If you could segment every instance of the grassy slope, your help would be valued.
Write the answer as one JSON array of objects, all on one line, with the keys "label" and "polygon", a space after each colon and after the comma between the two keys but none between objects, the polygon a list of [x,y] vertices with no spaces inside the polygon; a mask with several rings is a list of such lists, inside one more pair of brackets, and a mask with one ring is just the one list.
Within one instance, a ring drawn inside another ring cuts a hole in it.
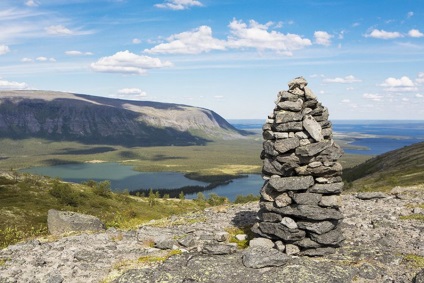
[{"label": "grassy slope", "polygon": [[47,234],[47,210],[53,209],[74,211],[94,215],[100,218],[108,227],[127,228],[133,227],[150,220],[165,217],[179,213],[197,210],[205,207],[205,202],[151,198],[147,197],[135,197],[124,194],[111,193],[107,183],[96,183],[92,186],[66,183],[56,180],[34,175],[14,173],[6,177],[0,175],[0,248],[9,244],[31,236]]},{"label": "grassy slope", "polygon": [[371,190],[389,190],[395,186],[400,185],[406,186],[420,184],[424,183],[424,142],[420,142],[397,150],[391,151],[373,158],[355,167],[344,171],[344,178],[347,182],[351,182],[352,187],[356,190],[364,191]]}]

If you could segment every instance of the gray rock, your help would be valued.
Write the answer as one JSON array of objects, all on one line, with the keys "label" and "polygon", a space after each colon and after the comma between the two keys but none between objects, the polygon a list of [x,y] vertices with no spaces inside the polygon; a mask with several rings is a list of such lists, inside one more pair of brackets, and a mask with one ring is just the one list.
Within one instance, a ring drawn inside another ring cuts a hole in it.
[{"label": "gray rock", "polygon": [[317,234],[321,234],[326,233],[330,231],[335,228],[336,225],[333,223],[329,221],[310,222],[306,221],[298,221],[297,223],[300,229],[307,230]]},{"label": "gray rock", "polygon": [[279,124],[277,126],[273,127],[273,130],[281,132],[291,132],[289,131],[295,132],[303,130],[303,126],[302,122],[289,122],[285,123]]},{"label": "gray rock", "polygon": [[299,247],[295,245],[291,244],[287,244],[285,248],[285,253],[288,255],[295,255],[299,253],[300,251]]},{"label": "gray rock", "polygon": [[297,77],[288,83],[289,90],[291,90],[295,88],[300,88],[301,90],[305,90],[304,89],[307,85],[308,84],[306,80],[301,76],[302,77]]},{"label": "gray rock", "polygon": [[246,249],[243,253],[242,259],[243,265],[249,268],[255,268],[255,269],[267,267],[276,267],[281,266],[287,263],[290,259],[290,257],[283,253],[275,249],[271,249],[262,247],[254,247]]},{"label": "gray rock", "polygon": [[314,143],[296,148],[296,154],[302,156],[313,156],[321,152],[331,146],[331,141],[322,141],[320,142]]},{"label": "gray rock", "polygon": [[298,229],[298,225],[296,223],[293,219],[288,217],[285,217],[281,219],[281,224],[282,224],[288,228],[291,229]]},{"label": "gray rock", "polygon": [[424,268],[419,272],[417,273],[414,279],[414,283],[424,283]]},{"label": "gray rock", "polygon": [[281,178],[277,177],[275,178],[271,178],[269,181],[269,185],[277,191],[281,193],[284,192],[289,191],[293,191],[306,190],[311,187],[314,183],[314,180],[312,176],[302,176],[298,177],[287,177]]},{"label": "gray rock", "polygon": [[315,94],[314,94],[310,88],[305,86],[304,88],[305,94],[306,101],[307,100],[315,100],[317,98]]},{"label": "gray rock", "polygon": [[79,231],[95,231],[93,232],[103,231],[105,228],[104,224],[96,217],[94,216],[68,211],[61,211],[50,209],[48,213],[47,221],[50,234],[55,235],[59,235],[65,233]]},{"label": "gray rock", "polygon": [[177,242],[173,239],[165,236],[163,237],[159,237],[155,242],[155,246],[156,248],[164,250],[169,249],[173,249]]},{"label": "gray rock", "polygon": [[[188,235],[178,240],[178,242],[181,246],[186,247],[186,248],[195,246],[196,242],[195,243],[195,239],[192,235]],[[224,233],[226,233],[225,231]]]},{"label": "gray rock", "polygon": [[310,115],[306,115],[303,119],[303,127],[309,134],[314,140],[318,142],[323,141],[322,129],[320,124]]},{"label": "gray rock", "polygon": [[344,184],[343,182],[337,182],[339,183],[321,184],[316,184],[310,188],[309,187],[308,192],[314,193],[327,194],[337,194],[341,193],[343,188]]},{"label": "gray rock", "polygon": [[249,247],[253,248],[256,247],[263,247],[269,249],[273,248],[274,246],[274,242],[271,240],[266,238],[258,237],[249,241]]},{"label": "gray rock", "polygon": [[364,200],[378,199],[387,198],[388,196],[387,194],[380,192],[361,192],[363,193],[359,193],[355,196],[359,199]]},{"label": "gray rock", "polygon": [[331,207],[339,208],[342,204],[342,199],[340,195],[331,195],[327,196],[322,196],[321,200],[319,203],[320,206]]},{"label": "gray rock", "polygon": [[277,237],[278,239],[282,239],[285,241],[293,242],[298,241],[304,238],[306,233],[302,230],[296,229],[291,229],[287,228],[284,224],[278,223],[260,222],[256,230],[256,227],[252,227],[252,231],[262,236],[270,235],[273,236]]},{"label": "gray rock", "polygon": [[269,212],[265,212],[261,210],[258,214],[259,219],[266,222],[280,222],[282,220],[282,216],[280,214]]},{"label": "gray rock", "polygon": [[332,208],[325,208],[317,206],[311,205],[292,205],[284,207],[279,208],[271,206],[264,204],[269,211],[273,211],[282,215],[293,216],[304,219],[313,220],[338,220],[343,219],[343,214],[339,210]]},{"label": "gray rock", "polygon": [[203,246],[202,253],[212,255],[223,255],[235,253],[237,251],[237,247],[233,245],[217,244],[207,244]]},{"label": "gray rock", "polygon": [[287,193],[282,193],[275,198],[274,202],[276,207],[284,207],[290,205],[292,203],[292,199],[289,197]]},{"label": "gray rock", "polygon": [[317,205],[321,200],[322,196],[321,194],[311,193],[294,193],[292,194],[288,194],[291,196],[295,203],[299,204],[308,205]]},{"label": "gray rock", "polygon": [[337,246],[342,242],[346,239],[345,238],[342,234],[341,229],[340,229],[335,228],[337,229],[335,229],[323,234],[317,234],[311,233],[311,239],[316,242],[324,245]]},{"label": "gray rock", "polygon": [[313,241],[309,238],[305,238],[300,241],[295,242],[296,245],[303,248],[318,248],[322,246],[318,243]]},{"label": "gray rock", "polygon": [[300,145],[299,143],[299,139],[296,137],[292,137],[294,138],[280,139],[276,140],[274,144],[274,149],[280,153],[285,153],[289,151],[294,149]]},{"label": "gray rock", "polygon": [[295,111],[296,112],[300,111],[302,109],[303,101],[302,99],[298,99],[298,100],[294,102],[292,101],[284,101],[277,104],[277,106],[283,110]]}]

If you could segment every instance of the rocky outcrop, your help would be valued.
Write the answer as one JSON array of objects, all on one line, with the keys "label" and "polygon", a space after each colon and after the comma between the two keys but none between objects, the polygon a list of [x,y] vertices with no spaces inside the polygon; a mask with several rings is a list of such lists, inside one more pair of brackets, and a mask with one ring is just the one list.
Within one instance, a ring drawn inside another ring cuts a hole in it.
[{"label": "rocky outcrop", "polygon": [[342,166],[336,160],[342,155],[342,151],[332,138],[332,132],[331,123],[328,119],[329,114],[327,108],[321,105],[311,90],[307,86],[305,78],[299,77],[289,83],[289,90],[280,92],[273,112],[268,118],[263,128],[264,143],[261,156],[263,160],[263,174],[265,182],[261,190],[260,210],[258,214],[260,221],[251,230],[260,236],[281,243],[276,245],[277,249],[284,250],[288,254],[300,254],[314,256],[322,255],[335,252],[335,247],[339,247],[344,240],[340,227],[343,216],[340,210],[343,184],[341,178]]},{"label": "rocky outcrop", "polygon": [[0,137],[19,138],[37,137],[52,140],[68,140],[89,143],[118,144],[134,146],[165,145],[182,145],[203,144],[209,139],[222,139],[241,138],[242,134],[216,113],[207,109],[177,104],[142,101],[131,101],[68,93],[45,91],[0,91]]},{"label": "rocky outcrop", "polygon": [[74,232],[98,232],[104,230],[105,228],[104,224],[96,217],[89,215],[68,211],[61,211],[50,209],[48,212],[47,221],[49,233],[53,235],[60,235],[65,233]]},{"label": "rocky outcrop", "polygon": [[11,246],[0,251],[0,283],[19,282],[114,282],[118,283],[143,282],[167,282],[171,283],[192,282],[231,282],[235,283],[256,282],[318,282],[347,282],[421,282],[423,275],[419,261],[424,258],[424,222],[407,217],[418,212],[417,207],[424,202],[422,188],[411,190],[396,188],[395,194],[382,198],[362,200],[353,195],[342,195],[343,200],[341,210],[345,216],[341,228],[346,239],[342,247],[338,248],[335,253],[317,257],[289,255],[271,247],[268,239],[255,238],[247,249],[237,249],[233,243],[229,243],[229,231],[252,226],[257,221],[256,216],[259,209],[258,202],[241,205],[232,205],[220,210],[208,209],[198,212],[150,222],[136,230],[128,231],[109,229],[105,232],[75,235],[53,239],[37,239]]}]

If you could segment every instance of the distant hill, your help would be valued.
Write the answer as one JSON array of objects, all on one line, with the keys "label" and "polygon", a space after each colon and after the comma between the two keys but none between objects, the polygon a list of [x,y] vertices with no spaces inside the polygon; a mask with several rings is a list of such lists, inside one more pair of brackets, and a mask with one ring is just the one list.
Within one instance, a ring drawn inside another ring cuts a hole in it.
[{"label": "distant hill", "polygon": [[45,91],[23,90],[24,91],[0,91],[0,137],[19,139],[34,137],[52,140],[59,140],[77,141],[90,144],[114,144],[132,146],[183,145],[201,145],[212,139],[229,139],[242,137],[243,132],[237,130],[218,114],[210,110],[186,105],[145,101],[135,101],[115,99],[86,95],[51,91]]},{"label": "distant hill", "polygon": [[354,167],[346,169],[343,174],[343,179],[351,185],[353,190],[367,190],[384,189],[388,190],[398,185],[406,186],[420,184],[424,184],[424,142],[421,142],[392,151],[383,154],[370,159],[363,163]]}]

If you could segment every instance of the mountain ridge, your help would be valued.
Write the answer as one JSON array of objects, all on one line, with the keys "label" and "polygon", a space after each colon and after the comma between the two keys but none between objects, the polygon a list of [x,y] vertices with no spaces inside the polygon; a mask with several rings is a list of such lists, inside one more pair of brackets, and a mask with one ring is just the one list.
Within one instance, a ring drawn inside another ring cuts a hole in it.
[{"label": "mountain ridge", "polygon": [[242,138],[245,133],[236,129],[222,117],[213,111],[208,109],[181,104],[166,103],[149,101],[137,101],[117,99],[80,94],[51,91],[23,90],[19,91],[0,91],[0,137],[24,138],[31,137],[38,137],[56,140],[74,140],[86,143],[118,144],[147,146],[160,145],[201,145],[213,139],[225,139]]}]

